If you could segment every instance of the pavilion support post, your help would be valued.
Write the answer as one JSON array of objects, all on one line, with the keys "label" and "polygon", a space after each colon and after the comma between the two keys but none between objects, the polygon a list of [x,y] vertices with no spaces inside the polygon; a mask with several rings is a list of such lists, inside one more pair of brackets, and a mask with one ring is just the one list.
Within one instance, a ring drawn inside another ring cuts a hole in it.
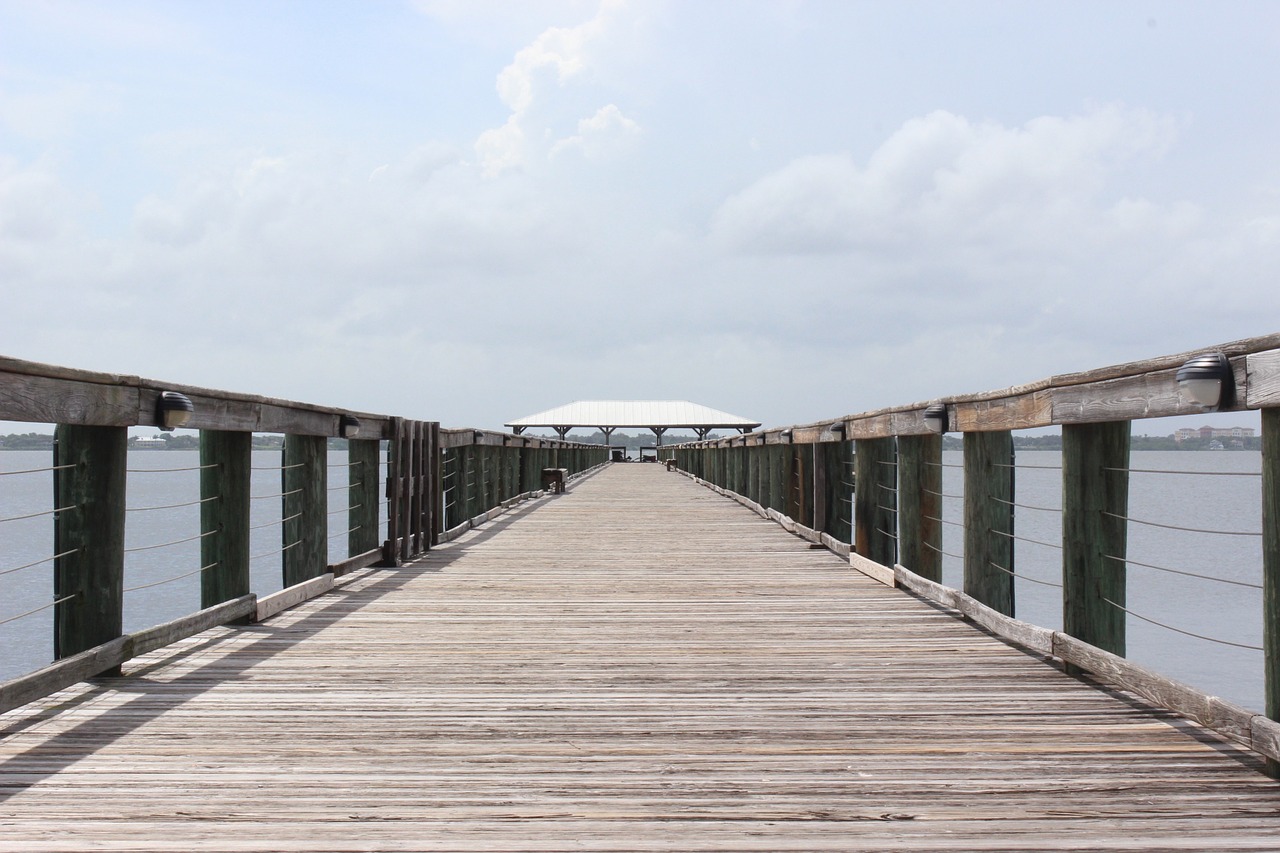
[{"label": "pavilion support post", "polygon": [[964,591],[986,605],[1005,615],[1014,616],[1014,550],[1013,543],[1014,457],[1011,431],[964,433]]}]

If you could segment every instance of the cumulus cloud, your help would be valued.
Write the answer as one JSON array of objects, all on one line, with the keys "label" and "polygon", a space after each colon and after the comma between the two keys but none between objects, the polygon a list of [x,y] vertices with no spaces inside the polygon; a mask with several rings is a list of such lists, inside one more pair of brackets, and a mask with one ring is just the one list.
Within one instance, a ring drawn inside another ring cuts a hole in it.
[{"label": "cumulus cloud", "polygon": [[[496,85],[500,99],[511,111],[504,125],[481,132],[475,145],[483,176],[492,178],[506,171],[524,167],[529,163],[531,145],[555,133],[544,123],[540,124],[536,113],[545,78],[552,77],[558,89],[590,67],[599,42],[609,33],[623,4],[615,1],[602,3],[593,19],[573,27],[553,27],[544,31],[531,43],[517,52],[512,62],[499,73]],[[599,109],[596,114],[579,122],[577,135],[564,138],[551,146],[548,157],[568,148],[576,147],[590,154],[599,153],[604,135],[633,134],[639,130],[638,124],[623,115],[614,103]]]},{"label": "cumulus cloud", "polygon": [[600,109],[594,116],[579,121],[577,134],[557,141],[551,148],[550,156],[554,157],[569,150],[578,150],[589,159],[595,159],[625,148],[628,142],[640,133],[640,125],[622,114],[615,104],[610,104]]},{"label": "cumulus cloud", "polygon": [[[950,243],[976,240],[1010,242],[1020,237],[1038,243],[1068,228],[1096,230],[1089,220],[1100,214],[1110,214],[1105,196],[1109,178],[1119,166],[1138,157],[1158,157],[1173,140],[1177,128],[1171,120],[1146,112],[1113,107],[1080,116],[1039,118],[1017,128],[976,122],[942,110],[907,122],[875,151],[863,168],[846,154],[801,157],[727,200],[713,216],[712,231],[721,243],[730,249],[772,253],[840,252],[883,249],[924,241]],[[1135,215],[1144,202],[1124,201],[1115,216]],[[1159,212],[1147,202],[1142,215],[1149,219]],[[1188,211],[1179,208],[1172,216],[1185,220]]]}]

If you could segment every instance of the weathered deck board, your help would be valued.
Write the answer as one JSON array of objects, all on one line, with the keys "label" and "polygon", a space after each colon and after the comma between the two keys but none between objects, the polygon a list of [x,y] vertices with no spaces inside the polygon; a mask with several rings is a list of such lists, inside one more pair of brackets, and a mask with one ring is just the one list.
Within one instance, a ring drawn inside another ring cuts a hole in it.
[{"label": "weathered deck board", "polygon": [[0,850],[746,850],[1275,849],[1280,835],[1280,786],[1258,773],[1259,762],[1236,747],[1144,704],[1082,683],[904,593],[883,587],[733,503],[657,466],[624,464],[587,479],[566,494],[516,511],[402,569],[361,571],[333,592],[247,630],[220,628],[130,663],[127,678],[76,688],[0,719]]}]

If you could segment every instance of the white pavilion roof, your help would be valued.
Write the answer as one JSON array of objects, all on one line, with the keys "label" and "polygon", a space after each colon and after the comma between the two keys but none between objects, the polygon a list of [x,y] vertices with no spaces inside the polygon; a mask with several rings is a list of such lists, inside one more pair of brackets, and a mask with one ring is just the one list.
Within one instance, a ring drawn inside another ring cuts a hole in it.
[{"label": "white pavilion roof", "polygon": [[602,427],[727,428],[750,430],[759,427],[761,423],[688,401],[578,401],[508,422],[505,426],[512,428],[545,427]]}]

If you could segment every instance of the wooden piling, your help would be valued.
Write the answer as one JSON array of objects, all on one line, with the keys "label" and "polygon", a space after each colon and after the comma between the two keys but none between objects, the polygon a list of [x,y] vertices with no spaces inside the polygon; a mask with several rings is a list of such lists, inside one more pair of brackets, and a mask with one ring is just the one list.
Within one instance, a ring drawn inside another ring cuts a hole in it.
[{"label": "wooden piling", "polygon": [[[56,658],[65,658],[121,636],[122,631],[127,432],[124,427],[65,425],[56,426],[54,453],[54,506],[59,509],[55,516],[54,545],[56,555],[54,573],[54,652]],[[119,674],[118,665],[106,674]]]},{"label": "wooden piling", "polygon": [[285,435],[282,457],[282,544],[283,550],[282,573],[284,586],[289,587],[325,573],[327,564],[327,439],[322,435]]},{"label": "wooden piling", "polygon": [[896,524],[896,492],[895,443],[893,438],[857,440],[855,455],[854,526],[855,549],[858,554],[886,567],[892,567],[896,561],[896,544],[894,539]]},{"label": "wooden piling", "polygon": [[898,473],[899,561],[907,568],[925,578],[938,583],[942,581],[942,466],[942,437],[938,435],[912,435],[898,437]]},{"label": "wooden piling", "polygon": [[200,550],[202,567],[208,567],[201,574],[201,607],[208,608],[250,593],[250,491],[252,436],[250,432],[202,430],[200,434],[200,514],[202,535]]},{"label": "wooden piling", "polygon": [[1106,423],[1066,424],[1062,430],[1063,499],[1063,626],[1068,634],[1119,656],[1125,655],[1125,612],[1119,608],[1126,605],[1126,528],[1130,426],[1128,421]]},{"label": "wooden piling", "polygon": [[998,612],[1011,616],[1015,615],[1013,565],[1014,549],[1013,539],[1014,461],[1011,431],[969,432],[964,434],[964,591]]}]

